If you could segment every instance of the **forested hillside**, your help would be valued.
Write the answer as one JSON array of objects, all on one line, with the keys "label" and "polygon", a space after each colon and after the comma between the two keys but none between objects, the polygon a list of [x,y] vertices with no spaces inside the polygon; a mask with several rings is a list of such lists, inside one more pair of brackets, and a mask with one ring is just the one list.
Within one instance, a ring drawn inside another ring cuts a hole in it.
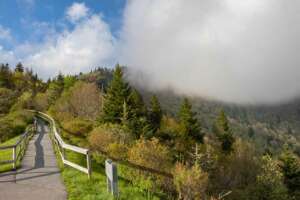
[{"label": "forested hillside", "polygon": [[[299,107],[297,102],[289,104],[270,107],[241,106],[224,104],[194,97],[185,97],[177,95],[171,91],[161,91],[151,92],[136,85],[131,85],[126,79],[126,70],[118,65],[113,69],[97,68],[89,73],[72,76],[60,74],[54,78],[45,82],[40,79],[32,71],[23,69],[22,64],[18,64],[13,71],[8,65],[1,65],[0,78],[0,140],[4,141],[22,132],[30,120],[30,115],[26,114],[24,109],[34,109],[47,112],[53,116],[60,125],[64,139],[71,143],[81,146],[90,148],[94,151],[93,159],[101,165],[106,157],[112,158],[122,163],[127,163],[120,169],[120,173],[131,184],[143,191],[146,199],[150,199],[157,195],[162,199],[231,199],[235,200],[250,199],[298,200],[300,195],[300,148]],[[128,166],[140,166],[139,170]]]}]

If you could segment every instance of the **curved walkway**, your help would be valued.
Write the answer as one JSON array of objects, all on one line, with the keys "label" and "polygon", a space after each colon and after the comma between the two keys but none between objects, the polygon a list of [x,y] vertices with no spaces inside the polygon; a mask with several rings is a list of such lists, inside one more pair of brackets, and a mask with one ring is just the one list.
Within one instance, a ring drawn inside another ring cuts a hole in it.
[{"label": "curved walkway", "polygon": [[60,171],[57,166],[56,159],[49,135],[49,127],[41,120],[39,120],[37,133],[30,141],[22,162],[21,168],[14,172],[9,172],[0,174],[0,200],[16,200],[20,199],[25,200],[63,200],[67,199],[67,194],[60,177]]}]

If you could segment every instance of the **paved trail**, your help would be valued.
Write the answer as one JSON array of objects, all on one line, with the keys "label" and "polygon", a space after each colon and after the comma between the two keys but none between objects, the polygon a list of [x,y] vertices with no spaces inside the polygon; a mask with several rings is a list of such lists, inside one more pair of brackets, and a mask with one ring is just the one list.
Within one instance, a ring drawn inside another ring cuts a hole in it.
[{"label": "paved trail", "polygon": [[67,199],[67,195],[63,184],[60,178],[60,171],[57,165],[51,141],[49,137],[49,128],[43,121],[39,120],[37,133],[31,140],[25,155],[22,161],[22,167],[15,172],[11,172],[0,174],[0,200],[63,200]]}]

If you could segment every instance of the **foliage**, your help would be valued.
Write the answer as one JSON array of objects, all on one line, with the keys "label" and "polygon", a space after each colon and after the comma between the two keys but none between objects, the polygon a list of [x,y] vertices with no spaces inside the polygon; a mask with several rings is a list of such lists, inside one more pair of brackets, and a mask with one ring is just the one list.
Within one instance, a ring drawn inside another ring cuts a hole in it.
[{"label": "foliage", "polygon": [[206,145],[204,150],[201,150],[201,156],[199,164],[205,171],[209,172],[209,186],[208,188],[209,194],[216,196],[225,191],[232,191],[232,194],[230,194],[231,199],[240,199],[243,194],[256,182],[256,176],[258,176],[260,164],[255,148],[249,143],[245,142],[241,140],[237,140],[234,145],[235,151],[228,155],[224,155],[223,153],[218,153],[217,149],[212,149],[212,146]]},{"label": "foliage", "polygon": [[22,63],[19,62],[16,66],[15,68],[15,72],[23,73],[24,72],[24,68],[22,64]]},{"label": "foliage", "polygon": [[195,118],[196,113],[192,112],[192,106],[188,100],[189,99],[185,98],[180,108],[179,114],[179,119],[180,131],[185,141],[186,140],[192,139],[195,140],[197,142],[202,143],[203,141],[203,135],[201,132],[201,127],[196,117]]},{"label": "foliage", "polygon": [[86,83],[79,81],[67,90],[63,92],[61,96],[55,103],[51,108],[51,110],[61,121],[69,120],[73,118],[81,118],[89,120],[95,120],[99,114],[100,110],[101,104],[100,94],[98,89],[95,84],[91,83]]},{"label": "foliage", "polygon": [[233,144],[235,140],[235,139],[230,129],[228,120],[226,115],[224,111],[222,110],[221,110],[216,122],[215,127],[215,131],[219,140],[221,144],[221,148],[224,153],[230,153],[233,149]]},{"label": "foliage", "polygon": [[12,72],[10,71],[9,66],[8,64],[1,64],[0,69],[0,87],[3,87],[11,89],[13,86],[12,76]]},{"label": "foliage", "polygon": [[2,118],[0,118],[0,142],[6,141],[7,140],[24,132],[26,128],[29,123],[32,123],[33,116],[31,113],[24,111],[20,110],[22,111],[13,112],[6,116]]},{"label": "foliage", "polygon": [[76,84],[77,78],[74,76],[68,75],[64,77],[64,90],[67,90],[73,86],[74,86],[75,82]]},{"label": "foliage", "polygon": [[105,97],[102,116],[102,121],[107,122],[117,123],[121,123],[123,115],[123,108],[124,102],[128,104],[130,93],[130,89],[128,83],[125,82],[123,78],[123,74],[122,69],[119,65],[117,65],[114,72],[112,81],[111,82],[106,94]]},{"label": "foliage", "polygon": [[[157,170],[165,172],[169,172],[172,165],[170,152],[168,148],[162,144],[159,143],[158,139],[154,138],[150,140],[146,140],[142,138],[137,140],[133,146],[128,150],[128,161],[137,165],[143,166],[148,168]],[[128,176],[134,184],[139,186],[144,190],[151,192],[157,192],[161,187],[170,188],[170,184],[166,178],[144,171],[139,170],[129,169],[128,172]]]},{"label": "foliage", "polygon": [[55,101],[59,98],[62,93],[64,89],[64,78],[62,74],[59,74],[54,80],[50,82],[48,88],[46,92],[48,97],[49,104],[51,105],[55,103]]},{"label": "foliage", "polygon": [[98,127],[95,128],[89,135],[88,140],[90,145],[92,149],[97,151],[104,152],[111,156],[115,158],[121,159],[125,159],[127,156],[127,147],[132,141],[132,139],[128,133],[124,132],[123,128],[121,126],[117,125],[108,124],[106,125],[102,125]]},{"label": "foliage", "polygon": [[151,98],[150,102],[149,115],[149,122],[151,126],[152,131],[155,132],[160,128],[163,114],[162,115],[162,110],[158,99],[157,96],[153,95]]},{"label": "foliage", "polygon": [[[137,90],[131,90],[131,91],[127,108],[127,116],[123,116],[123,124],[129,128],[129,129],[136,138],[138,138],[141,136],[147,137],[151,137],[151,134],[148,133],[151,131],[150,128],[147,117],[147,109],[145,105],[142,97]],[[122,112],[126,112],[125,110]]]},{"label": "foliage", "polygon": [[261,199],[284,200],[288,198],[287,195],[287,190],[284,184],[283,183],[283,175],[281,172],[277,162],[272,159],[272,158],[268,155],[262,157],[262,165],[260,170],[260,174],[257,177],[255,195],[254,194],[254,199]]},{"label": "foliage", "polygon": [[92,83],[76,82],[73,87],[70,88],[69,105],[71,107],[71,111],[75,117],[80,117],[85,118],[91,120],[95,120],[98,116],[100,111],[101,105],[100,91],[99,90],[96,85]]},{"label": "foliage", "polygon": [[33,106],[35,110],[44,111],[46,111],[48,109],[49,105],[49,101],[48,96],[44,93],[37,93],[34,98],[33,101]]},{"label": "foliage", "polygon": [[128,153],[129,161],[130,161],[136,164],[155,169],[168,172],[170,169],[171,160],[170,153],[169,149],[165,146],[159,143],[158,139],[154,138],[150,140],[145,140],[144,138],[140,138],[142,139],[137,140],[135,144],[130,148]]},{"label": "foliage", "polygon": [[208,183],[208,174],[204,172],[201,169],[198,165],[195,165],[190,168],[180,163],[177,163],[174,170],[173,175],[174,173],[174,183],[178,192],[179,196],[178,200],[179,199],[188,200],[193,199],[197,200],[206,199],[206,190]]},{"label": "foliage", "polygon": [[85,120],[78,118],[76,118],[76,119],[68,121],[63,123],[64,130],[65,128],[68,132],[68,133],[72,134],[76,136],[82,137],[86,137],[88,134],[93,128],[93,123],[91,121]]},{"label": "foliage", "polygon": [[16,95],[15,92],[9,89],[5,88],[0,88],[0,114],[7,114],[9,111],[11,106],[12,106],[16,99]]},{"label": "foliage", "polygon": [[32,93],[28,92],[24,92],[21,96],[19,96],[16,102],[11,108],[11,109],[9,110],[14,111],[25,109],[31,109],[33,106],[33,102]]},{"label": "foliage", "polygon": [[281,155],[280,162],[281,160],[280,167],[284,177],[284,182],[289,190],[290,193],[296,198],[297,194],[299,197],[300,193],[300,162],[299,157],[298,157],[290,152],[290,151],[287,150]]}]

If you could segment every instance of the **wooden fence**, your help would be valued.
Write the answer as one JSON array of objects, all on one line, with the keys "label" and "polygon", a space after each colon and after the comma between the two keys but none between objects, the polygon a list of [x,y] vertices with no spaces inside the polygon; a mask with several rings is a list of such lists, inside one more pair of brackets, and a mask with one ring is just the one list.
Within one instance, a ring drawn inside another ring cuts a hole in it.
[{"label": "wooden fence", "polygon": [[12,168],[15,169],[16,169],[17,165],[17,162],[21,160],[25,153],[25,151],[27,147],[27,145],[31,137],[32,137],[36,130],[36,120],[34,120],[34,125],[29,128],[27,128],[26,132],[20,136],[20,137],[16,142],[16,143],[12,145],[0,146],[0,151],[12,149],[12,153],[11,160],[2,160],[0,161],[0,165],[8,164],[12,164]]},{"label": "wooden fence", "polygon": [[[62,161],[64,164],[74,168],[87,174],[88,174],[89,179],[91,175],[91,157],[89,149],[87,149],[68,144],[65,143],[61,137],[58,131],[58,129],[54,119],[50,116],[44,113],[37,111],[33,111],[36,115],[36,116],[41,118],[45,120],[50,124],[53,135],[54,142],[56,145]],[[82,154],[86,156],[87,167],[84,167],[77,164],[68,160],[67,159],[65,150],[68,150]]]}]

